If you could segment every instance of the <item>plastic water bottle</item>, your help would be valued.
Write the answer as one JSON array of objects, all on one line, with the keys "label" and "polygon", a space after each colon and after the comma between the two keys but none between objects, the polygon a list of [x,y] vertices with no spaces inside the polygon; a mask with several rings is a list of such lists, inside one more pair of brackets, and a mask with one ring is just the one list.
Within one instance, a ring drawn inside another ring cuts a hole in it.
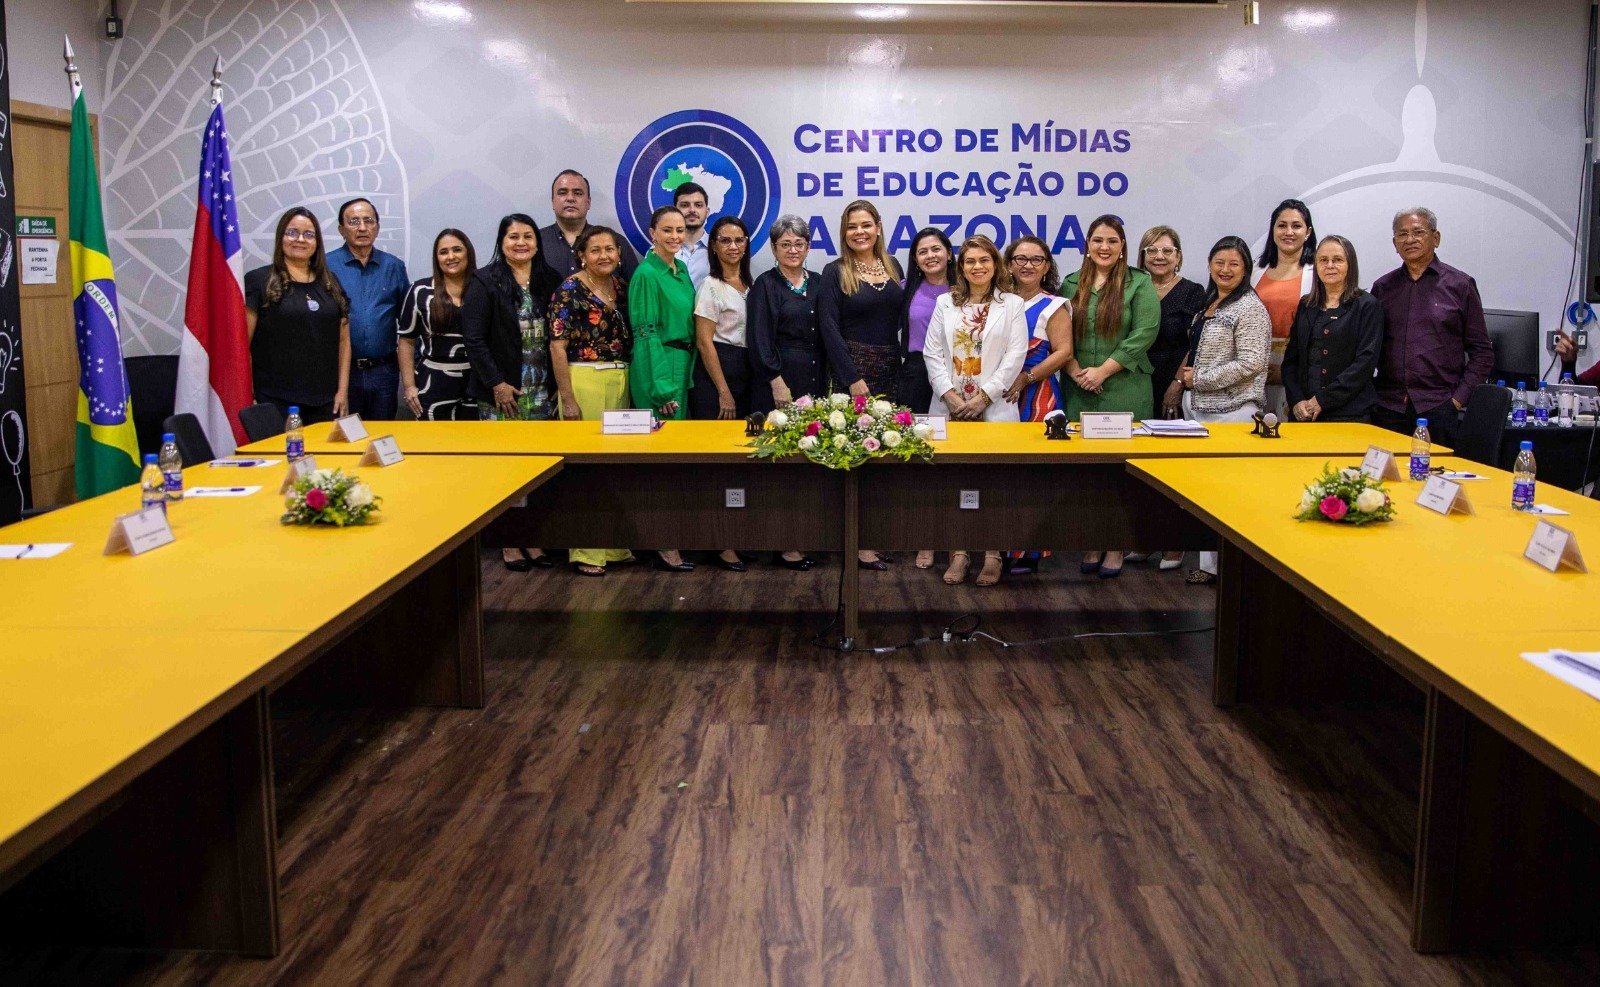
[{"label": "plastic water bottle", "polygon": [[285,427],[287,459],[292,463],[304,457],[304,429],[298,406],[289,406]]},{"label": "plastic water bottle", "polygon": [[[1559,413],[1558,422],[1559,427],[1572,427],[1574,423],[1573,418],[1575,395],[1569,390],[1563,389],[1557,396],[1558,409]],[[1564,388],[1574,386],[1574,380],[1571,372],[1563,373],[1560,383]]]},{"label": "plastic water bottle", "polygon": [[1511,505],[1514,510],[1523,511],[1531,509],[1535,501],[1536,475],[1536,465],[1533,453],[1533,442],[1524,440],[1520,444],[1520,450],[1515,461]]},{"label": "plastic water bottle", "polygon": [[1534,425],[1542,427],[1549,427],[1552,408],[1552,400],[1547,389],[1548,385],[1547,381],[1540,380],[1533,404],[1534,414]]},{"label": "plastic water bottle", "polygon": [[1521,427],[1527,424],[1528,410],[1528,401],[1525,382],[1519,380],[1513,399],[1512,407],[1511,422],[1514,426]]},{"label": "plastic water bottle", "polygon": [[163,475],[168,502],[182,501],[184,496],[183,462],[175,440],[175,433],[164,433],[158,457],[158,464]]},{"label": "plastic water bottle", "polygon": [[538,392],[538,384],[532,365],[524,364],[522,371],[519,388],[521,392],[517,401],[519,413],[518,417],[524,420],[532,420],[536,418],[536,414],[540,407],[540,402]]},{"label": "plastic water bottle", "polygon": [[1426,480],[1429,474],[1431,463],[1431,438],[1428,419],[1419,417],[1416,429],[1413,434],[1409,468],[1410,479],[1416,481]]},{"label": "plastic water bottle", "polygon": [[141,505],[143,509],[158,507],[165,513],[167,506],[167,497],[165,479],[158,463],[158,456],[152,453],[144,455],[144,463],[141,479]]}]

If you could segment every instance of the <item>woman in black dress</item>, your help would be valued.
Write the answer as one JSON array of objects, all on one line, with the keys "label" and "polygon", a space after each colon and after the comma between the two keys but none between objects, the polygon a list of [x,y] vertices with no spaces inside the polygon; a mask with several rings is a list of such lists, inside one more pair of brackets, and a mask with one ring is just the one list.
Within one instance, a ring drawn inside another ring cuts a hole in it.
[{"label": "woman in black dress", "polygon": [[244,280],[247,329],[250,339],[255,400],[274,404],[285,417],[289,406],[298,405],[304,423],[322,422],[346,414],[351,351],[347,298],[327,266],[320,227],[314,215],[303,207],[291,207],[279,220],[271,265],[249,271]]},{"label": "woman in black dress", "polygon": [[1377,298],[1361,288],[1355,248],[1345,237],[1335,235],[1324,237],[1314,253],[1315,279],[1311,290],[1298,307],[1286,349],[1283,376],[1289,412],[1296,421],[1368,422],[1377,398],[1373,376],[1383,344],[1385,313]]},{"label": "woman in black dress", "polygon": [[469,366],[462,329],[461,311],[466,292],[487,290],[475,276],[475,249],[466,234],[456,229],[444,229],[435,239],[433,250],[433,275],[415,282],[403,301],[398,318],[398,358],[403,400],[418,420],[434,421],[445,420],[477,421],[480,416],[478,404],[466,395]]},{"label": "woman in black dress", "polygon": [[887,250],[881,218],[877,208],[865,200],[855,200],[844,209],[840,230],[841,257],[824,268],[817,300],[818,326],[827,355],[833,385],[853,395],[895,397],[901,364],[900,319],[904,296],[901,268]]},{"label": "woman in black dress", "polygon": [[748,349],[755,373],[750,402],[754,410],[768,412],[801,396],[823,397],[823,351],[814,312],[820,278],[804,266],[810,245],[810,228],[800,216],[783,215],[773,224],[768,237],[778,266],[755,278],[748,296]]}]

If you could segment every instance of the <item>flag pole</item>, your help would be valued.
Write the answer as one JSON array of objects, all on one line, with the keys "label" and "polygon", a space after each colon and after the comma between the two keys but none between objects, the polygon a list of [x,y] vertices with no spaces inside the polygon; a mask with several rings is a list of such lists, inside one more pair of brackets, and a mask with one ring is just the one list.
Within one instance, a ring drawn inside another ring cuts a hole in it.
[{"label": "flag pole", "polygon": [[210,84],[211,88],[210,105],[214,108],[222,103],[222,63],[219,55],[214,62],[212,77]]},{"label": "flag pole", "polygon": [[68,36],[64,35],[63,53],[65,64],[65,71],[68,76],[74,101],[82,91],[82,85],[78,67],[75,63],[75,53]]}]

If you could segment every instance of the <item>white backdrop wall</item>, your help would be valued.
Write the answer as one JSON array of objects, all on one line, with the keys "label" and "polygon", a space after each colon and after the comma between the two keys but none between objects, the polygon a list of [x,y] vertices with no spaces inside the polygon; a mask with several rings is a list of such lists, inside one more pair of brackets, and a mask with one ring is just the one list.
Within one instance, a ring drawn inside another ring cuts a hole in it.
[{"label": "white backdrop wall", "polygon": [[[206,83],[214,55],[225,60],[229,119],[249,267],[266,260],[276,216],[290,204],[310,204],[332,236],[333,207],[356,193],[374,198],[384,219],[383,246],[405,256],[415,277],[426,273],[432,235],[447,225],[465,228],[486,258],[498,216],[515,209],[549,222],[549,183],[559,168],[576,167],[591,178],[597,221],[625,220],[665,197],[676,168],[708,177],[714,198],[756,220],[779,210],[817,218],[815,268],[824,263],[844,203],[867,191],[900,233],[933,222],[992,235],[1042,227],[1065,269],[1077,266],[1082,227],[1104,211],[1122,215],[1132,237],[1156,222],[1176,226],[1186,239],[1186,273],[1203,281],[1206,248],[1223,233],[1263,241],[1271,206],[1292,195],[1310,202],[1319,233],[1343,232],[1357,243],[1365,283],[1397,263],[1388,241],[1389,217],[1399,206],[1426,203],[1441,214],[1444,258],[1478,276],[1488,306],[1538,310],[1548,326],[1561,310],[1571,272],[1582,146],[1582,85],[1588,4],[1580,0],[1511,5],[1502,0],[1265,2],[1262,26],[1242,27],[1238,11],[1033,13],[1012,8],[933,22],[913,7],[903,23],[863,21],[852,8],[773,15],[717,5],[642,5],[613,0],[134,0],[123,5],[128,37],[103,47],[102,165],[130,354],[177,350]],[[909,130],[911,148],[852,149],[844,133],[830,152],[829,131]],[[896,195],[889,173],[945,190]]]},{"label": "white backdrop wall", "polygon": [[63,36],[71,35],[87,97],[97,109],[104,61],[109,53],[107,43],[102,41],[103,25],[100,0],[6,0],[8,37],[7,50],[13,99],[66,108],[71,105],[62,56]]}]

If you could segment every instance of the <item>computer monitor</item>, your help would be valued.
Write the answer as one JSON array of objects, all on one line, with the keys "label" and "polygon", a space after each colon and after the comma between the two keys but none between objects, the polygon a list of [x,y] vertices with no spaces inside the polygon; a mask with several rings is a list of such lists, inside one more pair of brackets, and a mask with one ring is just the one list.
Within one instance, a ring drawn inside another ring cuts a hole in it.
[{"label": "computer monitor", "polygon": [[1495,370],[1490,379],[1505,379],[1511,387],[1520,379],[1532,384],[1539,379],[1544,361],[1540,335],[1540,323],[1538,312],[1486,309],[1484,313],[1488,332],[1495,351]]}]

